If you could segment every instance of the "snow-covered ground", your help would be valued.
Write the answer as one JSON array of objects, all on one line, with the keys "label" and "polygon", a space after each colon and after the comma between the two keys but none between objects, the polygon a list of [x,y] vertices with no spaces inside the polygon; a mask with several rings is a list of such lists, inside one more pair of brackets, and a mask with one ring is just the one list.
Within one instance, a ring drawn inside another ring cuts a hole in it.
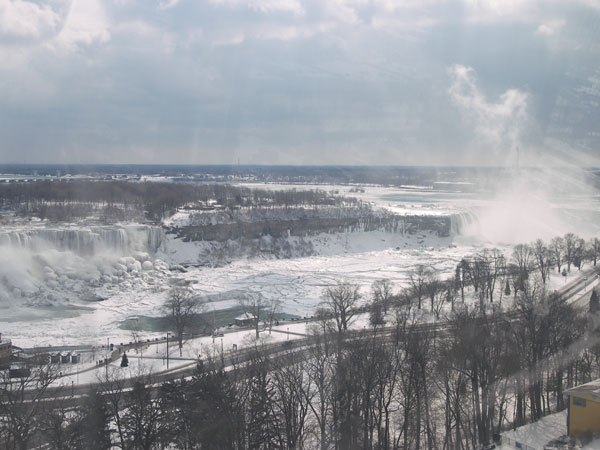
[{"label": "snow-covered ground", "polygon": [[[389,278],[397,288],[407,285],[409,274],[421,263],[441,274],[452,274],[457,261],[466,254],[473,251],[473,247],[455,247],[448,238],[440,238],[428,235],[407,235],[375,233],[367,233],[324,236],[315,240],[323,256],[287,259],[258,259],[239,260],[222,267],[190,267],[185,273],[169,272],[164,265],[155,261],[151,271],[134,274],[127,272],[128,277],[116,284],[108,283],[96,289],[103,294],[104,300],[93,302],[70,302],[67,317],[59,315],[60,305],[44,309],[46,316],[39,312],[41,308],[34,308],[35,316],[29,307],[6,307],[1,327],[6,336],[10,336],[14,343],[19,346],[85,344],[102,343],[108,337],[114,342],[128,342],[131,338],[131,332],[118,328],[119,323],[125,319],[140,316],[156,317],[162,315],[160,307],[167,297],[169,283],[177,279],[188,281],[196,292],[209,300],[209,309],[222,309],[238,306],[239,300],[250,295],[260,295],[267,300],[281,301],[282,311],[303,316],[310,314],[321,300],[321,292],[328,286],[344,279],[360,285],[362,293],[367,297],[373,280]],[[148,338],[159,335],[148,333]]]},{"label": "snow-covered ground", "polygon": [[[173,341],[169,342],[169,370],[176,370],[192,366],[199,359],[218,359],[223,355],[232,355],[245,348],[299,339],[310,332],[306,329],[312,325],[302,322],[289,322],[267,329],[261,330],[258,342],[255,337],[255,330],[251,329],[228,330],[220,337],[214,337],[206,336],[188,340],[184,342],[181,357],[177,343]],[[111,362],[108,366],[104,365],[97,366],[94,361],[108,357],[106,350],[99,349],[92,354],[81,354],[84,358],[80,364],[62,364],[56,368],[63,375],[53,383],[58,386],[70,387],[72,383],[77,384],[93,383],[104,380],[108,372],[112,377],[127,378],[142,375],[158,374],[167,370],[166,353],[168,349],[164,340],[157,343],[153,342],[135,350],[126,351],[128,358],[128,367],[122,368],[120,358]],[[360,326],[360,322],[356,322],[356,326]]]},{"label": "snow-covered ground", "polygon": [[547,443],[566,434],[567,430],[566,422],[567,418],[567,410],[544,417],[537,422],[520,427],[515,430],[509,431],[502,433],[502,443],[499,448],[501,450],[510,450],[518,448],[526,448],[525,446],[529,446],[533,450],[542,450]]},{"label": "snow-covered ground", "polygon": [[[117,225],[113,231],[69,224],[64,234],[38,224],[24,224],[17,229],[1,228],[6,240],[29,239],[26,245],[0,245],[0,286],[11,286],[0,294],[0,330],[17,345],[28,347],[36,345],[97,345],[109,338],[114,342],[129,342],[131,333],[118,327],[122,321],[140,316],[156,317],[162,315],[161,307],[173,282],[189,282],[194,290],[209,301],[209,309],[222,309],[236,306],[241,298],[252,294],[279,301],[283,311],[302,316],[309,315],[320,301],[324,287],[345,279],[359,285],[364,296],[368,295],[371,282],[388,277],[398,289],[407,285],[409,274],[420,264],[430,267],[442,278],[452,276],[458,259],[487,247],[509,248],[506,244],[528,241],[515,239],[528,236],[547,238],[570,230],[584,235],[581,223],[575,214],[600,214],[597,198],[577,199],[566,210],[540,197],[519,200],[516,195],[502,200],[460,193],[442,193],[424,189],[365,186],[356,193],[356,186],[278,185],[251,184],[255,187],[337,190],[339,194],[358,197],[373,204],[399,213],[436,215],[463,212],[479,208],[472,227],[463,229],[464,235],[442,238],[429,233],[411,234],[372,232],[325,234],[309,237],[312,257],[301,256],[299,237],[288,237],[291,259],[277,259],[267,253],[250,258],[233,259],[228,265],[218,260],[214,266],[189,267],[182,273],[178,263],[198,263],[199,255],[210,251],[213,244],[206,242],[190,242],[133,225]],[[42,228],[45,238],[37,241],[32,230]],[[109,239],[110,245],[103,248],[98,245],[97,239]],[[565,281],[555,275],[551,282],[558,287]],[[178,215],[172,223],[185,222],[185,217]],[[566,218],[570,218],[569,228],[563,228]],[[148,332],[146,337],[153,338],[160,334]],[[600,224],[600,220],[584,222]],[[42,241],[55,244],[43,246]]]},{"label": "snow-covered ground", "polygon": [[[567,409],[560,412],[546,416],[538,421],[501,434],[502,438],[502,444],[497,448],[500,450],[513,450],[519,448],[529,450],[543,450],[552,440],[567,436]],[[585,444],[578,442],[573,446],[568,448],[576,448],[584,450],[600,450],[600,438]],[[549,447],[546,448],[556,448],[555,446]]]}]

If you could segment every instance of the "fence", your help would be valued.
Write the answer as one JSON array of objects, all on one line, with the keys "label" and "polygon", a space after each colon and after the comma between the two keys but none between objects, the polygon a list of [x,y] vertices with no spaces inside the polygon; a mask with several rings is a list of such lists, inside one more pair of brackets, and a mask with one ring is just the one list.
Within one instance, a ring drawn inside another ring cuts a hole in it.
[{"label": "fence", "polygon": [[502,441],[503,445],[505,443],[511,445],[516,449],[527,450],[539,450],[536,448],[520,442],[517,440],[508,437],[502,436]]}]

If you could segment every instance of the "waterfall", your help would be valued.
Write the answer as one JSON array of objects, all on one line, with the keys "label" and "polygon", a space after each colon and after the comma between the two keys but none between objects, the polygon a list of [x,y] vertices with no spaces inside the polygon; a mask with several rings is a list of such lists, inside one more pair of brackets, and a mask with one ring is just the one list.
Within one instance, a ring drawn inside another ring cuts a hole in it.
[{"label": "waterfall", "polygon": [[0,233],[0,246],[8,245],[26,248],[33,251],[40,251],[48,248],[52,248],[62,251],[70,251],[81,256],[92,256],[103,251],[109,251],[124,255],[132,251],[140,251],[154,253],[160,248],[163,242],[163,232],[160,226],[136,225],[116,225],[114,226],[102,226],[59,228],[33,227],[26,230],[7,230]]},{"label": "waterfall", "polygon": [[450,232],[451,236],[473,235],[476,234],[479,226],[478,216],[475,211],[463,211],[458,213],[452,214],[450,220]]}]

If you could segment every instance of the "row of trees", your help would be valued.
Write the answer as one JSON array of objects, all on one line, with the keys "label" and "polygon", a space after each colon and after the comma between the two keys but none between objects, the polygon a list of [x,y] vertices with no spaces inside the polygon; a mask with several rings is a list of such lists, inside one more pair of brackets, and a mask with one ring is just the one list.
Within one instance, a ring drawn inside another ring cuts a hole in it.
[{"label": "row of trees", "polygon": [[481,305],[485,302],[492,303],[496,300],[501,306],[503,298],[511,298],[515,303],[519,294],[524,291],[528,281],[539,283],[546,290],[551,272],[555,270],[566,278],[572,267],[582,270],[586,263],[597,265],[600,252],[600,241],[597,237],[586,241],[571,232],[562,237],[554,237],[549,244],[540,239],[530,244],[518,244],[513,247],[511,255],[507,258],[504,253],[497,249],[487,249],[464,258],[456,265],[454,276],[444,280],[440,278],[436,271],[421,264],[408,275],[409,286],[398,294],[401,303],[408,307],[415,306],[421,310],[425,302],[431,311],[438,317],[446,304],[450,304],[453,311],[457,299],[464,303],[466,297],[478,298]]},{"label": "row of trees", "polygon": [[[143,212],[149,220],[159,220],[176,209],[191,204],[202,205],[217,204],[225,208],[248,207],[290,207],[324,205],[359,204],[358,200],[351,198],[343,198],[319,189],[311,190],[276,190],[258,189],[222,184],[202,184],[137,182],[121,181],[36,181],[27,183],[12,183],[0,185],[0,207],[19,211],[24,215],[56,214],[60,211],[64,214],[88,214],[90,208],[100,208],[108,214],[124,214],[131,210]],[[77,216],[62,219],[66,220]]]},{"label": "row of trees", "polygon": [[[185,449],[469,449],[490,442],[494,434],[564,407],[563,389],[600,375],[600,349],[597,333],[591,324],[560,296],[545,294],[541,286],[527,283],[509,317],[498,310],[482,310],[477,306],[456,308],[444,326],[424,325],[411,320],[393,294],[389,297],[390,327],[383,329],[378,323],[361,332],[352,332],[350,325],[355,316],[357,286],[342,284],[325,290],[322,314],[314,328],[312,344],[303,352],[290,348],[270,356],[257,344],[246,362],[234,362],[225,371],[222,358],[202,358],[193,377],[155,386],[151,377],[141,379],[128,391],[123,382],[109,373],[79,406],[66,406],[57,401],[50,404],[20,401],[19,390],[2,388],[0,440],[5,448],[28,448],[42,444],[54,449],[154,449],[171,447]],[[371,303],[381,303],[381,282],[373,287]]]}]

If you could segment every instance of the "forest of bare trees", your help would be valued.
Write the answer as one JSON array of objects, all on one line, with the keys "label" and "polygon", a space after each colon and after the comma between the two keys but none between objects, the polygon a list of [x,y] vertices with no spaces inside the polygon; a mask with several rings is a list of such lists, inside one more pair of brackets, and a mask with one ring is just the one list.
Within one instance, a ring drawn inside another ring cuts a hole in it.
[{"label": "forest of bare trees", "polygon": [[159,220],[181,207],[192,205],[196,207],[210,207],[214,205],[224,208],[257,207],[289,207],[323,205],[361,205],[357,199],[336,196],[322,190],[275,190],[259,189],[223,184],[202,184],[135,182],[123,181],[34,181],[36,182],[4,184],[0,185],[0,209],[8,209],[17,211],[23,216],[60,221],[89,217],[95,213],[99,213],[108,220],[122,220],[136,214],[141,218],[154,221]]},{"label": "forest of bare trees", "polygon": [[[459,261],[454,276],[444,281],[425,267],[418,267],[406,288],[396,292],[390,280],[377,280],[367,295],[345,280],[323,289],[322,302],[304,347],[281,346],[279,351],[264,352],[258,339],[248,358],[225,367],[224,358],[201,355],[193,377],[156,384],[150,375],[128,388],[109,374],[80,403],[50,411],[13,401],[18,398],[18,385],[5,385],[0,394],[0,440],[5,448],[30,448],[34,443],[55,449],[88,448],[156,449],[163,448],[200,449],[468,449],[482,448],[501,432],[565,408],[564,389],[600,377],[600,342],[597,293],[582,310],[571,303],[568,298],[547,287],[550,272],[594,263],[594,244],[569,235],[546,244],[516,245],[508,258],[496,250],[486,250]],[[414,318],[417,310],[430,310],[439,320],[430,324]],[[353,328],[353,321],[367,310],[369,326]],[[47,385],[30,379],[28,389],[43,392]],[[554,245],[560,245],[561,266],[556,264]]]}]

